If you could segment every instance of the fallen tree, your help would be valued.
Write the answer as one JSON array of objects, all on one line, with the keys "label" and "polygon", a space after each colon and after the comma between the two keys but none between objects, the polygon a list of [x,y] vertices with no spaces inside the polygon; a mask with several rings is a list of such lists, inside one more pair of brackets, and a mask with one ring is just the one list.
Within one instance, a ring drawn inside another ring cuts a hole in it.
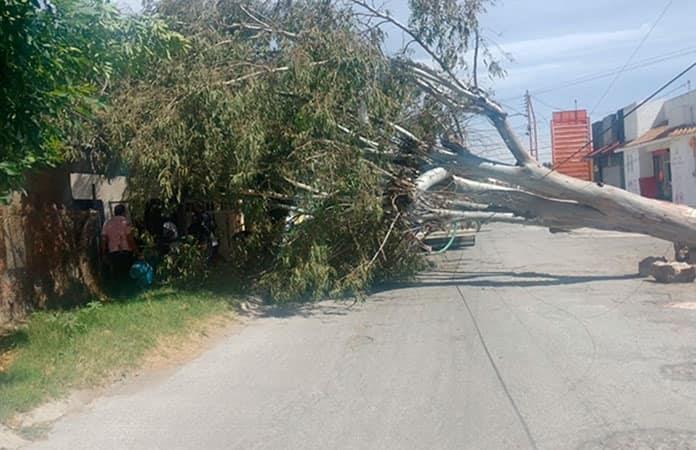
[{"label": "fallen tree", "polygon": [[[190,42],[189,52],[140,76],[121,80],[101,121],[97,141],[88,148],[107,151],[106,160],[117,160],[128,168],[133,206],[155,196],[174,202],[191,199],[222,205],[240,204],[255,229],[241,254],[260,256],[260,282],[276,299],[359,290],[373,282],[415,269],[414,254],[424,245],[418,240],[433,230],[449,228],[452,222],[532,224],[567,231],[582,227],[642,233],[696,247],[696,210],[640,197],[618,189],[572,179],[540,165],[530,155],[515,134],[505,111],[479,83],[479,76],[499,77],[503,72],[479,35],[479,19],[489,0],[409,0],[410,16],[405,24],[367,0],[299,1],[219,1],[163,0],[154,4],[155,11]],[[485,158],[471,121],[485,118],[512,159],[511,163]],[[401,49],[387,48],[385,35],[395,30],[405,37]],[[253,264],[240,258],[238,264],[248,270]]]},{"label": "fallen tree", "polygon": [[[475,150],[466,145],[464,137],[441,136],[439,143],[443,149],[435,147],[437,167],[421,175],[416,182],[418,189],[417,219],[459,220],[466,218],[539,225],[568,230],[583,227],[645,234],[672,242],[685,244],[696,251],[696,209],[662,201],[645,198],[615,187],[581,180],[564,175],[537,162],[524,147],[510,125],[507,112],[477,85],[477,60],[473,61],[472,81],[465,81],[454,75],[453,67],[434,50],[423,37],[423,30],[408,25],[404,25],[388,13],[363,0],[352,0],[354,4],[366,10],[368,14],[403,31],[431,57],[431,66],[403,60],[396,61],[412,78],[415,84],[448,108],[454,118],[480,114],[488,119],[515,160],[514,166],[489,160],[476,155]],[[472,4],[479,5],[486,2],[463,2],[463,6],[456,1],[445,0],[433,3],[432,8],[442,11],[457,11],[458,6],[465,9]],[[438,15],[440,25],[444,26],[457,18],[457,13],[450,17],[445,14]],[[486,216],[481,206],[486,204],[492,213]],[[497,184],[483,183],[474,180],[495,180]]]}]

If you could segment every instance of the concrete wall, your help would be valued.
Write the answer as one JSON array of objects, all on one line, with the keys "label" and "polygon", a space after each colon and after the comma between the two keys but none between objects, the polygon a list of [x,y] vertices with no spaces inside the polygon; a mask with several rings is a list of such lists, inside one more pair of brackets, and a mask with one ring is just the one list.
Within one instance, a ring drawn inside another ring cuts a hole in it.
[{"label": "concrete wall", "polygon": [[640,195],[639,178],[653,176],[654,172],[653,167],[652,152],[663,149],[669,149],[671,166],[673,199],[674,203],[683,204],[696,208],[696,151],[689,143],[693,136],[684,136],[650,143],[634,148],[626,148],[624,152],[625,162],[626,190]]},{"label": "concrete wall", "polygon": [[669,126],[672,127],[683,125],[688,125],[696,123],[696,91],[691,91],[691,92],[669,100],[665,104],[665,113]]},{"label": "concrete wall", "polygon": [[93,186],[96,199],[102,201],[104,205],[104,215],[106,221],[111,217],[111,206],[124,201],[126,195],[127,183],[126,177],[120,176],[109,179],[101,175],[80,173],[70,173],[70,183],[73,199],[78,200],[92,200],[93,192]]},{"label": "concrete wall", "polygon": [[640,172],[639,151],[627,150],[624,153],[624,167],[626,187],[625,187],[627,191],[640,195],[640,186],[639,184]]},{"label": "concrete wall", "polygon": [[621,166],[610,166],[602,168],[603,176],[603,182],[606,184],[621,188],[622,186],[622,170],[623,170]]},{"label": "concrete wall", "polygon": [[0,205],[0,324],[22,318],[28,311],[59,305],[74,305],[100,292],[97,279],[98,239],[99,230],[95,212],[72,211],[53,206],[41,205],[33,206],[26,197],[9,205]]},{"label": "concrete wall", "polygon": [[672,140],[670,147],[670,156],[672,175],[673,200],[675,203],[688,205],[692,207],[696,207],[696,150],[692,148],[689,144],[690,137],[682,137]]},{"label": "concrete wall", "polygon": [[[663,107],[666,103],[662,100],[646,103],[624,120],[625,136],[626,143],[636,139],[655,126],[662,121],[666,120],[666,116]],[[634,103],[627,106],[623,109],[625,115],[638,104]]]},{"label": "concrete wall", "polygon": [[637,148],[627,148],[624,152],[624,168],[626,187],[627,191],[640,195],[640,188],[639,179],[641,178],[653,176],[653,168],[652,153],[644,151],[642,146]]},{"label": "concrete wall", "polygon": [[[670,149],[670,155],[672,174],[673,202],[696,207],[696,151],[689,144],[691,136],[667,139],[663,139],[636,147],[624,149],[625,164],[626,189],[634,193],[640,194],[639,178],[653,176],[652,152],[662,149]],[[634,140],[650,129],[660,125],[675,127],[696,124],[696,90],[666,101],[654,101],[643,106],[625,120],[625,129],[627,142]],[[633,108],[636,104],[625,107],[625,112]]]}]

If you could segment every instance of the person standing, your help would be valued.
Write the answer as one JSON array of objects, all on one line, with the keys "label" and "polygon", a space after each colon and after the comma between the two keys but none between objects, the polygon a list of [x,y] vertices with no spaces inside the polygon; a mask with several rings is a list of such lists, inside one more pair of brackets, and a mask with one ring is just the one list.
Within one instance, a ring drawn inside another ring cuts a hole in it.
[{"label": "person standing", "polygon": [[219,247],[219,242],[215,235],[216,225],[213,216],[209,213],[203,210],[201,206],[196,206],[192,215],[192,222],[188,229],[188,234],[194,237],[200,246],[204,249],[207,263],[210,264],[216,259]]},{"label": "person standing", "polygon": [[118,204],[114,210],[114,216],[105,223],[102,230],[102,251],[106,256],[107,262],[109,269],[110,281],[116,290],[121,291],[125,288],[137,248],[133,234],[132,226],[126,217],[126,206]]}]

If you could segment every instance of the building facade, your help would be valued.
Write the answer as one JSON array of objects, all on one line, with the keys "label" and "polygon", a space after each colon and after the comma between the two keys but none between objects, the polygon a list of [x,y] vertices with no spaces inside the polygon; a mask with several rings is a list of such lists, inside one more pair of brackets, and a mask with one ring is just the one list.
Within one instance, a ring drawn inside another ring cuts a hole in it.
[{"label": "building facade", "polygon": [[632,139],[626,139],[627,143],[621,150],[624,155],[624,173],[627,190],[648,197],[696,207],[696,90],[664,102],[654,102],[640,108],[635,115],[626,119],[627,130],[629,123],[636,136]]},{"label": "building facade", "polygon": [[592,161],[592,165],[593,181],[618,187],[625,188],[624,165],[624,156],[622,152],[615,152],[625,143],[624,110],[620,109],[617,113],[606,116],[603,120],[594,122],[592,126],[592,152],[588,155],[587,159]]}]

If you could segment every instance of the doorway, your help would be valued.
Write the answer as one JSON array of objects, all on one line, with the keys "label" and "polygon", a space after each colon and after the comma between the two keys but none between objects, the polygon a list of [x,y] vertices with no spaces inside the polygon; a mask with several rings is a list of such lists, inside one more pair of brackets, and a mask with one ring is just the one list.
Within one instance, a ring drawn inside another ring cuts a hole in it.
[{"label": "doorway", "polygon": [[666,201],[672,201],[672,180],[670,156],[670,149],[666,149],[653,152],[653,167],[657,190],[657,198]]}]

